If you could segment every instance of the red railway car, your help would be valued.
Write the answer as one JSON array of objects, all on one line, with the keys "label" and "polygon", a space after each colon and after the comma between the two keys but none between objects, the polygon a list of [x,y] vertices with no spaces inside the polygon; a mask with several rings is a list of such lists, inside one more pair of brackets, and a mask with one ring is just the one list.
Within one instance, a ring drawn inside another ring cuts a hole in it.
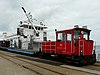
[{"label": "red railway car", "polygon": [[62,58],[62,61],[64,59],[68,62],[82,64],[82,65],[87,64],[92,64],[96,62],[96,57],[95,50],[93,50],[93,40],[90,39],[90,31],[92,31],[86,28],[79,28],[77,25],[75,28],[67,30],[57,31],[56,32],[56,41],[52,41],[42,42],[42,53],[48,55],[56,55],[60,58]]},{"label": "red railway car", "polygon": [[10,41],[2,40],[0,42],[0,46],[3,47],[9,47],[10,45]]}]

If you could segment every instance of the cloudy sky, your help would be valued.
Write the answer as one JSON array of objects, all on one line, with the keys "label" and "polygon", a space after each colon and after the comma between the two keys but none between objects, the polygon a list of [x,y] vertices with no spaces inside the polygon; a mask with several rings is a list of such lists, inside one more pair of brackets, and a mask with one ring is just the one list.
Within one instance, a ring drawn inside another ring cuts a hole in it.
[{"label": "cloudy sky", "polygon": [[68,29],[73,28],[75,24],[79,24],[80,27],[86,25],[87,25],[88,28],[92,30],[91,35],[91,39],[92,39],[97,42],[96,43],[100,45],[100,13],[100,0],[0,0],[0,37],[2,36],[2,32],[7,32],[12,33],[16,32],[16,29],[18,25],[20,20],[24,20],[26,19],[25,15],[22,10],[21,8],[22,6],[25,7],[26,10],[32,13],[33,17],[39,20],[40,21],[44,22],[49,28],[49,36],[48,38],[54,39],[55,34],[54,33],[54,29],[62,30],[63,29]]}]

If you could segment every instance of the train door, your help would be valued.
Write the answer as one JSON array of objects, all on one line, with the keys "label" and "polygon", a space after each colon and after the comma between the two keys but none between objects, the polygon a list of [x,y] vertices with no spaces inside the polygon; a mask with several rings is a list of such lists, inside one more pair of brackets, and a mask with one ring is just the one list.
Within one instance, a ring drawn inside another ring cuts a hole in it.
[{"label": "train door", "polygon": [[73,41],[74,39],[73,44],[73,53],[74,55],[78,55],[79,53],[79,45],[80,35],[80,31],[79,30],[75,30],[74,32]]},{"label": "train door", "polygon": [[79,46],[79,55],[90,55],[87,53],[92,53],[91,50],[92,52],[92,48],[90,51],[89,49],[89,32],[85,31],[81,31],[80,35]]},{"label": "train door", "polygon": [[[86,38],[83,37],[84,35],[84,32],[80,30],[76,30],[75,29],[74,34],[73,41],[74,39],[73,44],[73,54],[76,55],[80,55],[82,53],[83,55],[84,51],[87,51],[83,49],[85,48],[84,45],[86,46],[89,44],[85,45],[86,41],[85,42]],[[88,36],[86,35],[84,36],[86,37]]]},{"label": "train door", "polygon": [[72,33],[71,32],[67,32],[66,35],[67,36],[66,39],[66,53],[67,55],[71,55],[72,53]]},{"label": "train door", "polygon": [[66,54],[66,34],[63,32],[59,33],[57,33],[57,37],[56,50],[57,54]]}]

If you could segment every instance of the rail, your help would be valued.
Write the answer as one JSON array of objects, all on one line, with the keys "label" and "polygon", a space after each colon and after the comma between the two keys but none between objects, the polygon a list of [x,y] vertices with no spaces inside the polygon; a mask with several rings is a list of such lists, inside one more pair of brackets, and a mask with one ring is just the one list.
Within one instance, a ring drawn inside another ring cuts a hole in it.
[{"label": "rail", "polygon": [[[16,59],[11,56],[7,54],[1,53],[0,52],[0,57],[7,59],[9,61],[10,61],[15,64],[27,69],[36,73],[36,74],[43,75],[45,75],[41,73],[30,68],[22,64],[20,64],[18,63],[13,60],[11,60],[11,58]],[[62,75],[66,75],[66,74],[58,72],[48,68],[40,66],[30,62],[24,60],[16,57],[17,60],[27,63],[40,68],[44,69],[57,74]]]}]

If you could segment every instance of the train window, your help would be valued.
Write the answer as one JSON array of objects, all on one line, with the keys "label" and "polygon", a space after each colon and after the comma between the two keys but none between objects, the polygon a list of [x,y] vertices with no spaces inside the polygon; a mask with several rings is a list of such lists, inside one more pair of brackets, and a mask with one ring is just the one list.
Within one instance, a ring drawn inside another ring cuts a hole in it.
[{"label": "train window", "polygon": [[57,40],[60,41],[61,41],[62,37],[62,33],[58,33],[58,37]]},{"label": "train window", "polygon": [[86,38],[84,39],[89,40],[88,37],[89,37],[87,32],[83,32],[83,38]]},{"label": "train window", "polygon": [[57,41],[65,41],[66,40],[66,36],[65,33],[58,33],[58,36]]},{"label": "train window", "polygon": [[78,30],[74,32],[74,39],[80,39],[80,35],[79,37],[80,33],[80,30],[79,32]]},{"label": "train window", "polygon": [[66,34],[64,33],[62,33],[62,41],[66,41]]},{"label": "train window", "polygon": [[73,34],[69,33],[67,35],[67,41],[70,41],[68,42],[72,41],[72,35]]}]

